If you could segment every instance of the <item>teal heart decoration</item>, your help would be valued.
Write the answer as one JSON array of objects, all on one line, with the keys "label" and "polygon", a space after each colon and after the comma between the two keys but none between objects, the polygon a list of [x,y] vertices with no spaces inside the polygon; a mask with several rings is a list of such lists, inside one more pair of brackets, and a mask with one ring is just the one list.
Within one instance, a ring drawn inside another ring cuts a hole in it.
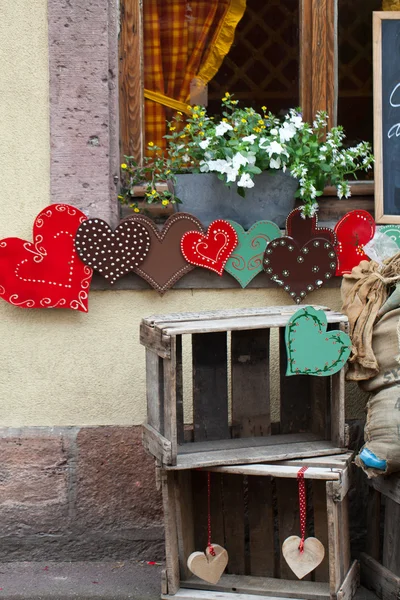
[{"label": "teal heart decoration", "polygon": [[397,245],[400,250],[400,226],[398,225],[387,225],[383,226],[379,226],[378,228],[378,232],[379,231],[390,237]]},{"label": "teal heart decoration", "polygon": [[329,376],[339,371],[347,361],[351,350],[351,339],[346,333],[339,331],[333,331],[327,332],[327,318],[324,311],[308,306],[296,312],[291,318],[285,329],[285,338],[288,361],[286,376],[304,374],[318,376]]},{"label": "teal heart decoration", "polygon": [[257,274],[263,270],[263,257],[267,244],[276,238],[281,237],[281,231],[277,225],[270,221],[258,221],[246,232],[238,222],[228,220],[229,224],[235,229],[238,239],[238,243],[225,266],[225,270],[233,276],[238,281],[242,288],[245,288]]}]

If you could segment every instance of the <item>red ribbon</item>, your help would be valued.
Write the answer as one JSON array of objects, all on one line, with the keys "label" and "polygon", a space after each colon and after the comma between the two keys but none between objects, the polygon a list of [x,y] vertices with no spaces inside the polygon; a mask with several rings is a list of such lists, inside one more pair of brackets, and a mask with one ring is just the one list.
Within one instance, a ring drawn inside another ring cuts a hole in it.
[{"label": "red ribbon", "polygon": [[207,546],[209,550],[209,553],[213,556],[215,556],[215,551],[211,543],[211,489],[211,478],[210,480],[211,475],[209,471],[207,472],[208,480],[207,479],[208,487],[208,541]]},{"label": "red ribbon", "polygon": [[299,496],[300,522],[301,538],[299,546],[299,551],[302,553],[304,550],[304,544],[306,529],[306,491],[305,487],[304,474],[308,467],[306,466],[299,470],[297,475]]}]

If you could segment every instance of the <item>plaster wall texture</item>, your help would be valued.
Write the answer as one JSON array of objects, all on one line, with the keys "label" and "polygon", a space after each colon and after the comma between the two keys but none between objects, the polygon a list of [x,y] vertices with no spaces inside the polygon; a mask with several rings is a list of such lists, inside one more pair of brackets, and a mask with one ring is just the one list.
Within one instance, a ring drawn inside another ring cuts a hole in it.
[{"label": "plaster wall texture", "polygon": [[[142,317],[154,313],[264,306],[289,303],[289,299],[281,290],[230,290],[169,291],[162,299],[153,291],[127,291],[91,292],[88,315],[61,310],[23,310],[0,301],[0,366],[0,426],[128,425],[141,423],[145,418],[145,387],[144,350],[139,344],[139,324]],[[30,239],[33,220],[37,213],[50,202],[50,159],[47,16],[47,0],[2,0],[0,8],[0,54],[2,58],[0,73],[0,182],[1,204],[0,237],[16,236]],[[365,397],[354,387],[349,389],[347,417],[357,419],[363,412]],[[339,291],[329,289],[314,293],[309,301],[335,308],[340,308]],[[186,383],[190,374],[187,367],[185,377]]]}]

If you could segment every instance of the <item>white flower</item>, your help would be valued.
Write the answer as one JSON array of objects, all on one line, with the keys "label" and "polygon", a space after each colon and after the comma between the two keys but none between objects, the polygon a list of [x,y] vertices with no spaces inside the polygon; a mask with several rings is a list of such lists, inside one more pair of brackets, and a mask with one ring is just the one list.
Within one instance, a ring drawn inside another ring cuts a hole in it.
[{"label": "white flower", "polygon": [[221,123],[216,126],[215,133],[217,136],[221,136],[225,134],[224,133],[230,130],[233,130],[233,128],[230,124],[223,121]]},{"label": "white flower", "polygon": [[[268,153],[270,157],[274,154],[279,154],[277,155],[283,154],[288,155],[287,152],[281,144],[275,141],[273,141],[267,146],[262,148],[268,152]],[[260,142],[260,146],[261,148],[261,144]]]},{"label": "white flower", "polygon": [[325,145],[324,145],[320,147],[320,153],[326,153],[328,150],[327,146]]},{"label": "white flower", "polygon": [[243,173],[241,177],[237,183],[237,186],[248,188],[251,188],[255,186],[254,181],[253,181],[248,173]]},{"label": "white flower", "polygon": [[216,171],[223,174],[228,172],[227,171],[229,167],[230,169],[231,165],[231,161],[227,161],[223,159],[219,159],[215,160],[211,160],[208,162],[208,166],[210,171]]},{"label": "white flower", "polygon": [[285,122],[279,131],[280,141],[283,142],[289,141],[291,139],[296,135],[296,128],[292,123],[286,122]]},{"label": "white flower", "polygon": [[237,153],[236,153],[232,160],[232,163],[235,169],[239,169],[240,166],[245,165],[249,162],[248,159],[239,152]]},{"label": "white flower", "polygon": [[275,128],[274,128],[270,130],[271,135],[273,135],[277,136],[278,134],[278,130]]},{"label": "white flower", "polygon": [[296,129],[298,129],[302,128],[303,124],[303,121],[301,116],[299,115],[293,114],[290,119],[290,122],[294,125]]},{"label": "white flower", "polygon": [[266,149],[268,146],[268,138],[262,137],[261,136],[259,143],[259,147],[262,149]]},{"label": "white flower", "polygon": [[200,164],[200,171],[203,172],[209,172],[209,166],[207,162],[203,161],[201,161]]},{"label": "white flower", "polygon": [[271,158],[270,161],[270,168],[276,169],[280,169],[281,167],[281,159],[278,157],[277,159]]},{"label": "white flower", "polygon": [[189,162],[190,158],[190,157],[186,152],[182,157],[182,161],[185,162]]},{"label": "white flower", "polygon": [[202,149],[206,149],[209,145],[210,144],[210,140],[211,139],[207,138],[203,140],[199,143],[199,145]]},{"label": "white flower", "polygon": [[251,135],[243,137],[241,141],[253,143],[257,136],[253,134],[251,134]]},{"label": "white flower", "polygon": [[235,182],[238,175],[238,168],[235,168],[231,166],[232,167],[227,167],[226,172],[225,170],[226,176],[226,181],[229,182]]},{"label": "white flower", "polygon": [[247,161],[248,159],[248,164],[253,165],[255,164],[256,160],[256,154],[253,152],[248,152]]}]

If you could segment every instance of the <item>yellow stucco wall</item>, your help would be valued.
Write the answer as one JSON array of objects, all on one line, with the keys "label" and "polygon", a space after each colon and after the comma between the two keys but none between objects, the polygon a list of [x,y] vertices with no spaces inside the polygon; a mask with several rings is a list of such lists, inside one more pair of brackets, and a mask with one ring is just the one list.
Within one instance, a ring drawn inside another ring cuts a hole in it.
[{"label": "yellow stucco wall", "polygon": [[[144,351],[138,342],[138,329],[141,317],[151,313],[284,304],[289,300],[281,290],[217,291],[170,291],[162,299],[154,292],[91,292],[88,314],[59,310],[23,310],[0,301],[0,426],[138,424],[145,419],[145,388]],[[30,239],[33,220],[36,214],[50,202],[49,191],[48,59],[47,52],[46,0],[3,0],[0,12],[0,54],[3,58],[0,71],[0,188],[1,200],[0,237],[16,236]],[[313,302],[340,308],[339,292],[335,290],[321,290],[310,298]],[[355,417],[361,414],[365,400],[354,387],[348,396],[348,417]]]}]

